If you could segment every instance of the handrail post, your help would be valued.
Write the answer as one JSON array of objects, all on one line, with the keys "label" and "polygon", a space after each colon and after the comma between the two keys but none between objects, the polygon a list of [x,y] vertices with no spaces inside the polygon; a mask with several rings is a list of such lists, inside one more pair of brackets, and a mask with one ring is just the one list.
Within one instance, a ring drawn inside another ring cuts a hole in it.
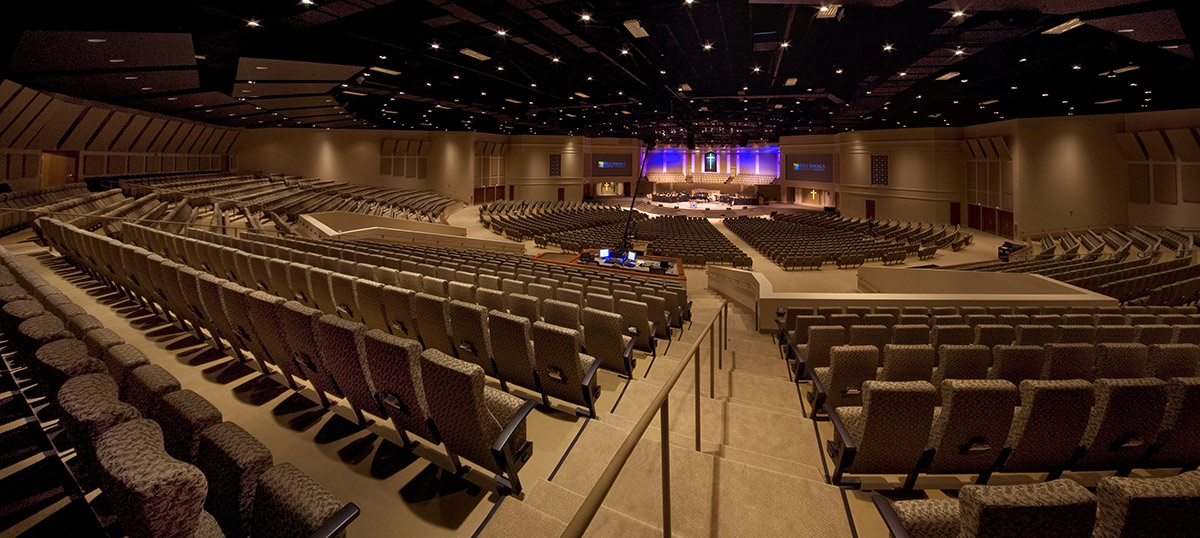
[{"label": "handrail post", "polygon": [[716,332],[716,328],[712,327],[708,334],[710,354],[710,398],[715,398],[715,373],[717,366],[716,362],[717,358],[715,340]]},{"label": "handrail post", "polygon": [[695,451],[701,451],[700,418],[700,379],[701,372],[700,369],[700,349],[697,347],[694,352],[694,397],[695,437]]},{"label": "handrail post", "polygon": [[670,486],[670,454],[669,431],[669,398],[664,400],[660,408],[660,418],[662,453],[661,467],[662,481],[662,496],[663,528],[664,536],[669,538],[671,534],[671,509]]}]

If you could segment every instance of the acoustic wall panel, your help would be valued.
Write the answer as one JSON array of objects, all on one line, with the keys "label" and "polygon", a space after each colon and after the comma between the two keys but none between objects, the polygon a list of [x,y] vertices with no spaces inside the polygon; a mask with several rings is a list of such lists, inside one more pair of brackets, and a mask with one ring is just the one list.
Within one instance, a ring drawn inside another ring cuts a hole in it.
[{"label": "acoustic wall panel", "polygon": [[979,141],[981,148],[982,148],[987,159],[997,159],[998,157],[991,143],[990,139],[980,139]]},{"label": "acoustic wall panel", "polygon": [[25,154],[23,170],[25,178],[40,178],[41,172],[40,173],[41,157],[39,154]]},{"label": "acoustic wall panel", "polygon": [[83,157],[83,174],[86,176],[100,176],[105,175],[105,170],[106,160],[104,155],[86,154]]},{"label": "acoustic wall panel", "polygon": [[27,149],[48,150],[58,150],[62,139],[67,132],[78,119],[85,109],[83,105],[71,103],[55,98],[38,117],[33,128],[29,129],[16,144]]},{"label": "acoustic wall panel", "polygon": [[134,141],[140,136],[146,125],[150,123],[150,118],[146,116],[139,116],[133,116],[109,149],[115,152],[125,152],[129,151]]},{"label": "acoustic wall panel", "polygon": [[222,154],[227,154],[236,140],[240,135],[240,131],[232,130],[225,130],[225,136],[217,146],[216,151],[211,153]]},{"label": "acoustic wall panel", "polygon": [[6,132],[16,119],[20,116],[39,93],[33,90],[27,88],[23,88],[5,104],[0,103],[4,107],[0,112],[0,134]]},{"label": "acoustic wall panel", "polygon": [[967,141],[970,147],[973,158],[977,160],[984,159],[985,155],[981,147],[978,139],[968,139]]},{"label": "acoustic wall panel", "polygon": [[145,127],[138,135],[130,146],[130,151],[139,153],[148,151],[149,146],[161,131],[166,124],[166,120],[159,118],[151,118]]},{"label": "acoustic wall panel", "polygon": [[148,151],[152,153],[162,153],[167,145],[181,126],[181,122],[177,121],[168,121],[150,145]]},{"label": "acoustic wall panel", "polygon": [[394,155],[397,143],[397,140],[391,139],[384,139],[382,143],[380,156],[390,156]]},{"label": "acoustic wall panel", "polygon": [[1182,198],[1184,202],[1193,203],[1200,203],[1200,165],[1190,165],[1186,164],[1181,166],[1181,174]]},{"label": "acoustic wall panel", "polygon": [[129,113],[117,111],[110,114],[97,134],[91,140],[88,144],[86,149],[90,151],[108,151],[116,138],[124,129],[132,117]]},{"label": "acoustic wall panel", "polygon": [[17,139],[30,125],[41,111],[50,103],[51,99],[48,95],[38,93],[29,103],[11,122],[0,135],[0,148],[15,148],[14,143]]},{"label": "acoustic wall panel", "polygon": [[1151,190],[1150,181],[1150,165],[1139,163],[1132,163],[1128,165],[1129,191],[1129,201],[1132,203],[1139,203],[1146,204],[1150,203],[1150,194]]},{"label": "acoustic wall panel", "polygon": [[1148,131],[1136,133],[1149,155],[1151,161],[1174,161],[1175,159],[1171,153],[1161,132],[1159,131]]},{"label": "acoustic wall panel", "polygon": [[1178,203],[1177,196],[1178,192],[1176,172],[1176,167],[1172,164],[1155,164],[1153,167],[1153,179],[1154,199],[1155,203],[1174,204]]},{"label": "acoustic wall panel", "polygon": [[164,152],[169,153],[178,153],[180,147],[194,128],[195,129],[199,127],[197,125],[184,123],[180,127],[165,146],[164,148]]},{"label": "acoustic wall panel", "polygon": [[145,172],[146,161],[147,157],[135,155],[129,157],[127,172],[130,174],[141,174]]},{"label": "acoustic wall panel", "polygon": [[190,153],[197,143],[202,134],[212,127],[195,126],[180,145],[176,153]]},{"label": "acoustic wall panel", "polygon": [[104,122],[111,113],[111,111],[99,108],[90,108],[83,113],[82,117],[65,137],[61,144],[60,149],[68,151],[80,151],[84,150],[87,143],[97,133]]},{"label": "acoustic wall panel", "polygon": [[1175,129],[1165,131],[1166,136],[1179,159],[1185,162],[1200,162],[1200,146],[1192,130],[1188,129]]},{"label": "acoustic wall panel", "polygon": [[379,171],[380,175],[392,175],[392,164],[394,159],[390,157],[382,157],[380,160],[380,167]]},{"label": "acoustic wall panel", "polygon": [[1127,160],[1132,161],[1144,161],[1148,160],[1144,151],[1136,136],[1132,133],[1119,133],[1116,135],[1118,144]]},{"label": "acoustic wall panel", "polygon": [[991,137],[990,139],[997,153],[999,159],[1004,160],[1011,160],[1012,156],[1007,144],[1002,137]]},{"label": "acoustic wall panel", "polygon": [[106,175],[116,175],[125,174],[127,169],[127,156],[123,155],[111,155],[107,157]]}]

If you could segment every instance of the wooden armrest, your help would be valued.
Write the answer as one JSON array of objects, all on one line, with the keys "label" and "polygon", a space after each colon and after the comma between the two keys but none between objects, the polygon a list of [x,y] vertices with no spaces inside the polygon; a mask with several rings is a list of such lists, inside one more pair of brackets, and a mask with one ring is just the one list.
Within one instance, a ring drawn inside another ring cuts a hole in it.
[{"label": "wooden armrest", "polygon": [[[506,424],[493,444],[492,449],[493,453],[504,451],[518,427],[536,407],[536,403],[533,399],[528,399],[509,420]],[[599,364],[599,359],[595,364]],[[595,371],[593,366],[592,373]]]},{"label": "wooden armrest", "polygon": [[871,499],[886,524],[891,535],[895,538],[909,538],[910,535],[904,527],[898,515],[894,509],[889,499],[881,495],[875,494]]},{"label": "wooden armrest", "polygon": [[[595,357],[592,366],[587,371],[581,383],[585,389],[590,386],[602,361],[599,357]],[[529,400],[527,403],[533,402],[533,400]]]},{"label": "wooden armrest", "polygon": [[331,538],[342,532],[347,526],[359,516],[361,510],[353,503],[348,503],[337,512],[318,529],[308,536],[311,538]]}]

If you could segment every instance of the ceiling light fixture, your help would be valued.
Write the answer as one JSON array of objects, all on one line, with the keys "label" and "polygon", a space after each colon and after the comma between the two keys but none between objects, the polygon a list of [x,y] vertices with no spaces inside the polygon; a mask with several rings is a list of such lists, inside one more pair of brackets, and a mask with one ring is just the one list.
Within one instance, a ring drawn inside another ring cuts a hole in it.
[{"label": "ceiling light fixture", "polygon": [[310,6],[315,4],[314,0],[301,0],[301,4],[306,6]]},{"label": "ceiling light fixture", "polygon": [[1042,32],[1043,34],[1056,35],[1064,33],[1085,24],[1077,17]]},{"label": "ceiling light fixture", "polygon": [[1072,68],[1074,70],[1080,70],[1082,69],[1081,65],[1075,64],[1077,65],[1073,65]]},{"label": "ceiling light fixture", "polygon": [[551,60],[552,63],[557,63],[560,61],[558,57],[552,57]]},{"label": "ceiling light fixture", "polygon": [[883,45],[883,50],[887,52],[891,52],[894,48],[893,44],[889,43],[885,43],[884,47]]},{"label": "ceiling light fixture", "polygon": [[755,66],[754,68],[753,66],[752,72],[757,73],[758,73],[762,70],[761,69],[759,66]]},{"label": "ceiling light fixture", "polygon": [[262,25],[256,20],[252,19],[247,21],[246,25],[249,27],[254,28],[260,27]]},{"label": "ceiling light fixture", "polygon": [[440,48],[440,45],[437,43],[435,42],[431,44],[431,48],[436,50]]},{"label": "ceiling light fixture", "polygon": [[506,30],[502,29],[497,29],[496,34],[501,37],[505,37],[507,34]]},{"label": "ceiling light fixture", "polygon": [[123,59],[110,59],[109,62],[112,63],[123,63],[126,61]]},{"label": "ceiling light fixture", "polygon": [[591,21],[591,14],[585,12],[581,14],[581,20],[585,22],[587,22]]},{"label": "ceiling light fixture", "polygon": [[959,48],[958,48],[954,51],[954,55],[957,56],[965,54],[965,52],[963,49]]},{"label": "ceiling light fixture", "polygon": [[786,41],[784,41],[780,43],[780,48],[783,49],[787,48],[790,46],[790,42]]},{"label": "ceiling light fixture", "polygon": [[91,38],[87,39],[88,44],[89,43],[104,43],[108,40],[105,39],[99,38]]},{"label": "ceiling light fixture", "polygon": [[955,11],[952,15],[953,18],[960,18],[964,16],[966,14],[962,11]]},{"label": "ceiling light fixture", "polygon": [[644,38],[648,37],[648,33],[641,25],[637,19],[631,19],[624,21],[623,25],[630,33],[635,38]]},{"label": "ceiling light fixture", "polygon": [[705,43],[702,45],[703,49],[703,50],[708,51],[712,50],[713,46],[711,43]]},{"label": "ceiling light fixture", "polygon": [[620,54],[623,55],[627,55],[629,54],[629,50],[627,49],[621,49]]}]

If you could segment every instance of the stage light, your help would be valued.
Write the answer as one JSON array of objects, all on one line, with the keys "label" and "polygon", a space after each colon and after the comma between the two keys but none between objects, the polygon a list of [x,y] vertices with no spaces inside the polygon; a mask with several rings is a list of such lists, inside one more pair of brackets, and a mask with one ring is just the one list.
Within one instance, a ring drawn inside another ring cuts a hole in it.
[{"label": "stage light", "polygon": [[497,36],[503,37],[507,35],[507,34],[506,30],[502,29],[498,29],[496,32]]},{"label": "stage light", "polygon": [[247,26],[249,27],[256,28],[260,26],[260,23],[256,20],[252,19],[247,21]]},{"label": "stage light", "polygon": [[713,47],[714,46],[710,43],[707,43],[703,44],[703,49],[706,51],[710,51]]},{"label": "stage light", "polygon": [[954,18],[960,18],[964,16],[966,14],[962,11],[957,11],[952,14],[953,19]]},{"label": "stage light", "polygon": [[629,54],[629,50],[627,49],[621,49],[620,54],[623,55],[627,55]]},{"label": "stage light", "polygon": [[780,48],[786,48],[790,46],[790,44],[788,41],[784,41],[780,43]]},{"label": "stage light", "polygon": [[431,44],[431,48],[436,50],[440,48],[440,46],[437,42]]},{"label": "stage light", "polygon": [[883,45],[883,50],[889,52],[893,50],[894,46],[890,43],[885,43],[884,47]]},{"label": "stage light", "polygon": [[581,14],[581,20],[585,22],[587,22],[591,20],[591,15],[585,12],[586,13]]},{"label": "stage light", "polygon": [[759,73],[761,70],[762,69],[758,66],[756,66],[751,70],[755,73]]}]

